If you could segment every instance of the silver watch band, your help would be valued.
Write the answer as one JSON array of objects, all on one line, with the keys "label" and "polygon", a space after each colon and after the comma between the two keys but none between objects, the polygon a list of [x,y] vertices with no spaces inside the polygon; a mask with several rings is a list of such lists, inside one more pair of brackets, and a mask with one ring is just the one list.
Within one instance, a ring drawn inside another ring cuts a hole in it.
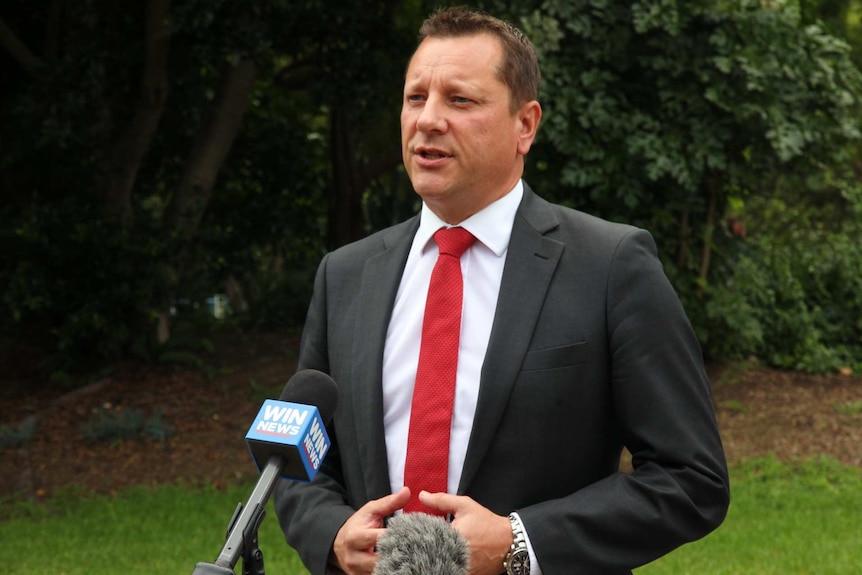
[{"label": "silver watch band", "polygon": [[529,575],[531,566],[523,526],[518,515],[513,513],[509,515],[513,537],[513,542],[503,564],[506,575]]}]

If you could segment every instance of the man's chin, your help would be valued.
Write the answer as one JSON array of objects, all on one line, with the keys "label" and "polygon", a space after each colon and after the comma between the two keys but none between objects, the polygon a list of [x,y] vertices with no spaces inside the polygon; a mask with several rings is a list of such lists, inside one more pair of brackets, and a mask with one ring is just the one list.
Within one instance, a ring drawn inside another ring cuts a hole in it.
[{"label": "man's chin", "polygon": [[433,177],[421,176],[413,179],[412,184],[415,191],[424,201],[433,201],[442,199],[449,195],[450,187],[448,180],[438,177]]}]

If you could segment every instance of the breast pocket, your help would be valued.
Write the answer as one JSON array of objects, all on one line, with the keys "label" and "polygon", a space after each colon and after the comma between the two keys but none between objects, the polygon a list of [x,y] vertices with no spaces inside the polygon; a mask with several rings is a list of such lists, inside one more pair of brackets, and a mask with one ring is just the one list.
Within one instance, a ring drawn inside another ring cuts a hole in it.
[{"label": "breast pocket", "polygon": [[572,344],[530,351],[525,356],[521,371],[532,371],[554,369],[575,366],[583,364],[587,362],[588,350],[588,342],[585,341]]}]

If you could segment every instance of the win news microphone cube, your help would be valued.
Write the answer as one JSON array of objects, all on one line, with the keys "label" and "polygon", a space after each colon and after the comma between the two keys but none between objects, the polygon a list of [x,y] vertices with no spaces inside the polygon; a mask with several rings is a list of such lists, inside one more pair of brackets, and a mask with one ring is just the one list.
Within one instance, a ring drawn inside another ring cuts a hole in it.
[{"label": "win news microphone cube", "polygon": [[310,481],[314,478],[331,444],[317,407],[269,399],[263,404],[246,436],[246,441],[256,465],[260,471],[272,456],[281,456],[286,460],[280,476],[287,479]]}]

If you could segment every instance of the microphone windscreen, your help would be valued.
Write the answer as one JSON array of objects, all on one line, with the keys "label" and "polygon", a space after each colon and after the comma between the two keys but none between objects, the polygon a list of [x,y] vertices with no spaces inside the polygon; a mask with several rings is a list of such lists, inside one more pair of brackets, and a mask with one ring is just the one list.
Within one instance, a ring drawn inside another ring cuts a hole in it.
[{"label": "microphone windscreen", "polygon": [[283,390],[279,400],[285,402],[316,406],[324,425],[329,425],[338,403],[338,393],[336,384],[330,376],[317,370],[307,369],[299,371],[290,378]]},{"label": "microphone windscreen", "polygon": [[407,513],[390,518],[386,531],[377,541],[378,561],[371,575],[466,575],[469,567],[469,547],[463,536],[441,517],[420,513]]}]

